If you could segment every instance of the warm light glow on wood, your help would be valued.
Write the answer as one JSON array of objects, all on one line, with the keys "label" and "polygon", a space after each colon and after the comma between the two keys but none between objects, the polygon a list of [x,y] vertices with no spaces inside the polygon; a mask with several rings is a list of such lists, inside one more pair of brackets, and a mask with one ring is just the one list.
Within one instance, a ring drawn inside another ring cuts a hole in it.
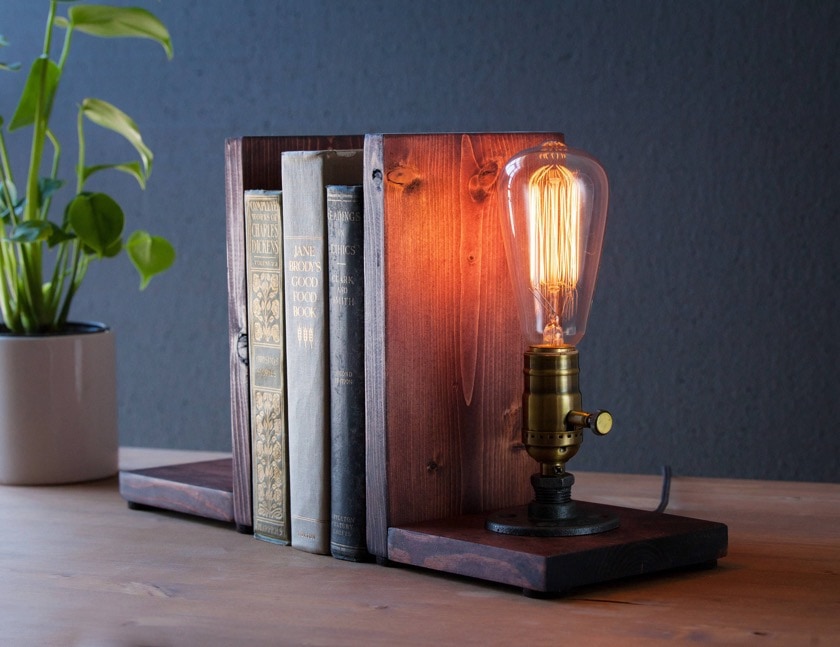
[{"label": "warm light glow on wood", "polygon": [[580,219],[582,198],[580,187],[574,174],[566,168],[557,164],[551,164],[540,168],[530,177],[528,189],[530,217],[530,273],[531,287],[550,316],[544,334],[544,342],[554,345],[563,343],[562,334],[562,323],[565,315],[570,315],[574,312],[580,265]]}]

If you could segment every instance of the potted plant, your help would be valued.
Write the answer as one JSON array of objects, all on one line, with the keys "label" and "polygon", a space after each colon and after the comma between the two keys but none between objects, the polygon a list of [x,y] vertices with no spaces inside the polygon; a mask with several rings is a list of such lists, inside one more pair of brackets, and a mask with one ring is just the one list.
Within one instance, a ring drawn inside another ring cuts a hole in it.
[{"label": "potted plant", "polygon": [[[62,148],[49,124],[73,40],[77,33],[101,37],[144,38],[159,42],[169,59],[173,52],[168,31],[159,19],[144,9],[67,3],[50,0],[42,51],[30,67],[21,95],[7,121],[6,105],[0,106],[0,315],[0,483],[54,483],[87,480],[113,475],[117,469],[117,429],[114,340],[110,329],[99,323],[75,323],[69,318],[73,299],[81,286],[90,263],[126,254],[139,273],[141,290],[151,278],[174,263],[175,251],[167,240],[140,230],[124,236],[125,215],[117,202],[106,194],[86,190],[90,176],[110,169],[130,174],[144,188],[151,172],[153,156],[132,118],[110,103],[87,97],[78,104],[76,180],[62,211],[54,207],[65,183],[59,177]],[[90,122],[125,138],[133,147],[138,159],[115,163],[91,163],[87,158],[84,129]],[[21,168],[13,169],[6,138],[27,134],[30,153]],[[2,70],[16,70],[20,65],[0,63]],[[58,15],[59,4],[68,4],[66,16]],[[0,35],[0,48],[8,44]]]}]

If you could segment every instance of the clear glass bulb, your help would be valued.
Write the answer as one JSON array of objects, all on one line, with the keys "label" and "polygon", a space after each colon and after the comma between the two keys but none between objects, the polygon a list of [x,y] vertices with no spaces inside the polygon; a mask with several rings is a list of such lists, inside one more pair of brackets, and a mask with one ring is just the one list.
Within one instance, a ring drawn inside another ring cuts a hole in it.
[{"label": "clear glass bulb", "polygon": [[519,303],[523,331],[529,345],[554,347],[575,346],[584,335],[601,254],[608,199],[608,181],[601,164],[585,152],[569,148],[562,142],[551,141],[517,154],[506,163],[500,178],[502,224],[509,267]]}]

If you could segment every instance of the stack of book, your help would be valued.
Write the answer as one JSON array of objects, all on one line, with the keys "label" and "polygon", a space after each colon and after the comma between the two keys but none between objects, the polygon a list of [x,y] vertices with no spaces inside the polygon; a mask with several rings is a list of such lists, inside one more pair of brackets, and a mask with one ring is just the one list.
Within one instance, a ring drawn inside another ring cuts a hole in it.
[{"label": "stack of book", "polygon": [[248,417],[250,440],[253,532],[257,538],[320,554],[356,561],[367,559],[365,535],[364,345],[362,152],[361,148],[314,150],[282,150],[275,164],[282,190],[269,186],[241,189],[241,225],[244,229],[244,261],[248,372]]}]

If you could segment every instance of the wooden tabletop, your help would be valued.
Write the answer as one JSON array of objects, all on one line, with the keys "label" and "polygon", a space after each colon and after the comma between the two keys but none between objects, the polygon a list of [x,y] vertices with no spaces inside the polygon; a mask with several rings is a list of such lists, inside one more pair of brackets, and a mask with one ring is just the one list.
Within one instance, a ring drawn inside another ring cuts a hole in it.
[{"label": "wooden tabletop", "polygon": [[[116,478],[80,485],[52,487],[0,487],[0,645],[18,645],[468,645],[577,643],[582,645],[653,644],[671,641],[728,644],[840,645],[840,484],[821,484],[685,478],[674,476],[668,512],[723,522],[729,526],[729,553],[714,569],[651,576],[577,590],[560,599],[527,598],[519,590],[413,568],[348,563],[262,542],[224,525],[170,513],[130,510],[119,495]],[[577,473],[576,498],[651,510],[659,503],[659,476]],[[215,453],[123,449],[120,464],[128,469],[219,457]]]}]

